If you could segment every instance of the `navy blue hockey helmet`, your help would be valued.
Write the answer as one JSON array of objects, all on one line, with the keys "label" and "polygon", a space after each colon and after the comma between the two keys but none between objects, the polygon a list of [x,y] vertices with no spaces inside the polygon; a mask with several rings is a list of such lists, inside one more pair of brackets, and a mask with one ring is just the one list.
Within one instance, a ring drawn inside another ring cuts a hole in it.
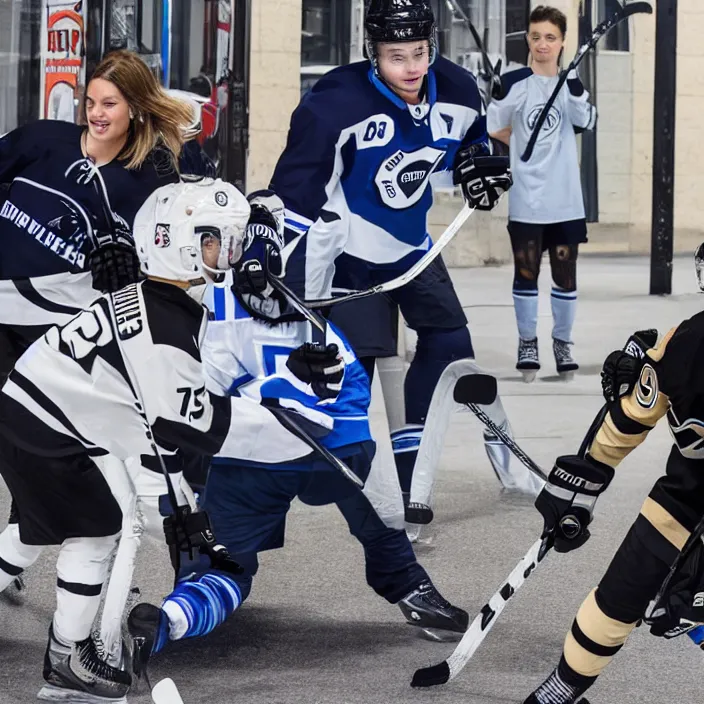
[{"label": "navy blue hockey helmet", "polygon": [[374,45],[380,42],[400,42],[424,40],[428,40],[430,47],[430,63],[435,60],[437,52],[436,25],[434,14],[429,0],[368,0],[365,18],[365,49],[376,70],[377,66]]}]

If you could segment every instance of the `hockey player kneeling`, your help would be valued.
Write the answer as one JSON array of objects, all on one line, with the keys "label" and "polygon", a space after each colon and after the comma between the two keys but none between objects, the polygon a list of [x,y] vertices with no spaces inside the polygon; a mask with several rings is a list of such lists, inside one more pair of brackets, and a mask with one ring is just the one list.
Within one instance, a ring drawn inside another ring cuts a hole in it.
[{"label": "hockey player kneeling", "polygon": [[[618,464],[641,443],[660,418],[666,415],[675,441],[666,464],[666,474],[657,481],[598,587],[585,599],[567,636],[562,658],[548,679],[526,700],[525,704],[574,704],[593,683],[624,644],[633,629],[644,620],[654,635],[671,638],[688,632],[697,643],[702,635],[694,633],[704,620],[704,558],[702,540],[704,509],[704,455],[701,430],[704,423],[704,373],[700,362],[704,351],[704,313],[700,313],[673,329],[656,345],[657,331],[642,331],[632,336],[623,351],[615,351],[606,359],[602,373],[602,385],[609,409],[584,459],[577,456],[559,457],[536,504],[545,519],[545,531],[553,535],[556,552],[567,552],[586,543],[596,498],[608,487]],[[569,516],[569,537],[562,534],[559,525]],[[671,569],[681,552],[683,558]]]},{"label": "hockey player kneeling", "polygon": [[[208,314],[202,304],[207,282],[219,279],[238,256],[250,212],[246,199],[230,184],[209,179],[196,183],[171,184],[154,191],[135,219],[135,240],[145,280],[98,299],[63,327],[54,327],[28,348],[16,364],[0,394],[0,471],[17,503],[20,533],[8,529],[0,535],[0,589],[37,558],[43,545],[61,545],[57,565],[57,606],[50,629],[43,674],[47,683],[38,696],[42,699],[68,701],[124,701],[132,676],[102,660],[90,635],[123,514],[110,487],[117,471],[128,471],[124,461],[135,456],[142,461],[129,465],[129,477],[144,508],[158,514],[157,497],[168,493],[157,451],[170,475],[171,493],[179,507],[178,516],[164,520],[168,542],[175,544],[176,553],[190,548],[225,573],[237,571],[237,565],[215,544],[205,515],[189,511],[181,483],[180,452],[212,455],[219,450],[231,422],[231,400],[212,395],[204,388],[200,349]],[[63,482],[79,473],[83,479],[81,492],[77,481]]]},{"label": "hockey player kneeling", "polygon": [[281,224],[270,218],[267,211],[280,212],[270,191],[251,195],[253,222],[259,212],[263,219],[249,226],[243,255],[236,268],[233,289],[211,287],[206,300],[213,313],[203,350],[208,387],[216,393],[236,394],[251,400],[249,418],[241,417],[210,466],[203,503],[218,537],[245,572],[231,577],[195,564],[159,608],[149,604],[136,605],[129,618],[131,633],[148,644],[146,656],[159,651],[167,641],[204,635],[223,622],[249,596],[261,551],[283,547],[287,511],[295,497],[310,505],[336,504],[364,551],[367,581],[375,592],[392,604],[397,604],[410,624],[446,634],[465,632],[469,615],[442,597],[417,559],[404,530],[387,527],[362,491],[281,425],[265,406],[269,404],[295,411],[299,423],[321,444],[344,460],[360,479],[367,479],[375,449],[367,416],[370,399],[369,379],[343,336],[330,324],[324,338],[269,283],[269,276],[281,274]]}]

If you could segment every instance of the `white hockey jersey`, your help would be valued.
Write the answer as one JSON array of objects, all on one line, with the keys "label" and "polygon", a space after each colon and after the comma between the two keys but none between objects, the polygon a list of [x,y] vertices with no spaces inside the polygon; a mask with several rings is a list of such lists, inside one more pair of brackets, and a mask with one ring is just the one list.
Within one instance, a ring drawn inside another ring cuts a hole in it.
[{"label": "white hockey jersey", "polygon": [[103,296],[61,328],[53,327],[25,351],[0,392],[0,431],[22,448],[39,456],[65,456],[86,451],[93,456],[109,453],[124,461],[132,456],[140,458],[142,466],[159,473],[159,466],[151,447],[151,431],[170,472],[182,470],[178,452],[213,455],[220,448],[232,418],[231,400],[212,396],[205,388],[199,347],[205,332],[207,311],[174,285],[147,280],[108,296]]},{"label": "white hockey jersey", "polygon": [[272,326],[256,320],[243,308],[229,287],[209,286],[204,302],[212,312],[202,350],[207,388],[217,394],[234,394],[251,401],[250,407],[240,403],[236,426],[229,432],[215,462],[221,457],[275,469],[290,468],[285,464],[311,455],[311,448],[282,427],[275,417],[261,404],[262,400],[276,399],[280,406],[296,411],[307,430],[329,449],[336,449],[371,439],[368,418],[370,388],[368,376],[342,335],[333,326],[328,325],[325,344],[337,343],[346,366],[341,391],[335,399],[321,400],[310,387],[292,374],[286,366],[289,353],[308,341],[313,341],[315,336],[309,322],[290,322]]},{"label": "white hockey jersey", "polygon": [[575,130],[592,129],[596,122],[596,109],[589,103],[589,94],[583,89],[581,95],[572,95],[567,83],[563,87],[549,113],[536,144],[532,157],[527,163],[520,159],[527,145],[538,117],[557,84],[558,78],[535,75],[529,67],[510,72],[502,76],[503,99],[492,101],[487,110],[487,127],[490,135],[511,126],[510,151],[514,184],[509,192],[509,219],[518,222],[543,224],[583,219],[585,214]]}]

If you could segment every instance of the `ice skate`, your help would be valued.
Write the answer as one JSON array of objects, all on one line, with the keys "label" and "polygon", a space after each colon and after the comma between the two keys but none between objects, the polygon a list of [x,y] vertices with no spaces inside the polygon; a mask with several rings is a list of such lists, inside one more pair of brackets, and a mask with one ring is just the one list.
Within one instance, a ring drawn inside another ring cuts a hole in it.
[{"label": "ice skate", "polygon": [[[531,694],[529,698],[525,700],[524,704],[541,704],[540,700],[536,698],[534,694]],[[591,704],[585,697],[576,702],[576,704]]]},{"label": "ice skate", "polygon": [[20,606],[24,604],[26,600],[27,587],[24,578],[19,574],[0,594],[0,600],[8,604],[15,606]]},{"label": "ice skate", "polygon": [[518,356],[516,367],[523,375],[524,382],[529,383],[534,381],[540,368],[537,337],[531,340],[525,340],[519,337]]},{"label": "ice skate", "polygon": [[571,380],[574,376],[575,371],[578,370],[579,366],[572,356],[570,348],[573,344],[572,342],[567,342],[553,338],[553,350],[555,358],[557,373],[566,380]]},{"label": "ice skate", "polygon": [[561,674],[559,665],[542,684],[525,700],[523,704],[589,704],[588,700],[582,696],[588,686],[578,687],[572,685],[565,681],[564,674]]},{"label": "ice skate", "polygon": [[457,634],[465,633],[469,622],[469,614],[445,600],[430,581],[426,581],[399,601],[398,605],[409,624],[421,628],[427,637],[436,641],[457,640]]},{"label": "ice skate", "polygon": [[140,678],[146,674],[148,662],[152,654],[159,651],[168,640],[168,619],[163,610],[156,606],[148,603],[140,603],[131,610],[127,619],[128,630],[133,642],[133,667],[135,675]]},{"label": "ice skate", "polygon": [[131,684],[131,677],[129,673],[111,666],[99,657],[95,644],[91,638],[67,646],[57,641],[51,625],[49,632],[49,640],[45,656],[43,676],[47,684],[38,692],[38,699],[45,701],[69,702],[73,704],[127,704],[126,696]]}]

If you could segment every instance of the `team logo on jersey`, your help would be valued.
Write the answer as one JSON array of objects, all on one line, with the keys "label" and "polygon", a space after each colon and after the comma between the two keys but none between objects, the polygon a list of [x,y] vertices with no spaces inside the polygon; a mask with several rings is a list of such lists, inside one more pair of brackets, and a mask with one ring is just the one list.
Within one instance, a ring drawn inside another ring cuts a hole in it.
[{"label": "team logo on jersey", "polygon": [[171,241],[170,238],[170,224],[157,224],[155,230],[155,234],[154,243],[156,247],[164,248],[170,246]]},{"label": "team logo on jersey", "polygon": [[425,192],[431,175],[444,156],[444,151],[430,147],[424,147],[416,151],[408,153],[400,150],[384,161],[378,170],[375,178],[375,182],[381,198],[386,206],[399,210],[413,206],[419,201]]},{"label": "team logo on jersey", "polygon": [[657,401],[658,393],[658,383],[657,376],[653,368],[649,364],[645,364],[642,369],[640,376],[635,388],[637,401],[642,408],[650,409],[654,407]]},{"label": "team logo on jersey", "polygon": [[668,410],[668,421],[673,439],[683,457],[700,460],[704,458],[704,422],[696,418],[687,418],[684,422],[680,422],[672,409]]},{"label": "team logo on jersey", "polygon": [[214,197],[216,202],[219,206],[223,207],[227,206],[228,202],[228,198],[227,194],[223,191],[216,192]]},{"label": "team logo on jersey", "polygon": [[[561,113],[553,105],[549,111],[544,123],[541,129],[541,133],[540,137],[543,138],[548,136],[556,131],[560,125],[561,121]],[[533,130],[544,107],[544,104],[534,107],[529,113],[527,117],[527,123],[529,130]]]}]

